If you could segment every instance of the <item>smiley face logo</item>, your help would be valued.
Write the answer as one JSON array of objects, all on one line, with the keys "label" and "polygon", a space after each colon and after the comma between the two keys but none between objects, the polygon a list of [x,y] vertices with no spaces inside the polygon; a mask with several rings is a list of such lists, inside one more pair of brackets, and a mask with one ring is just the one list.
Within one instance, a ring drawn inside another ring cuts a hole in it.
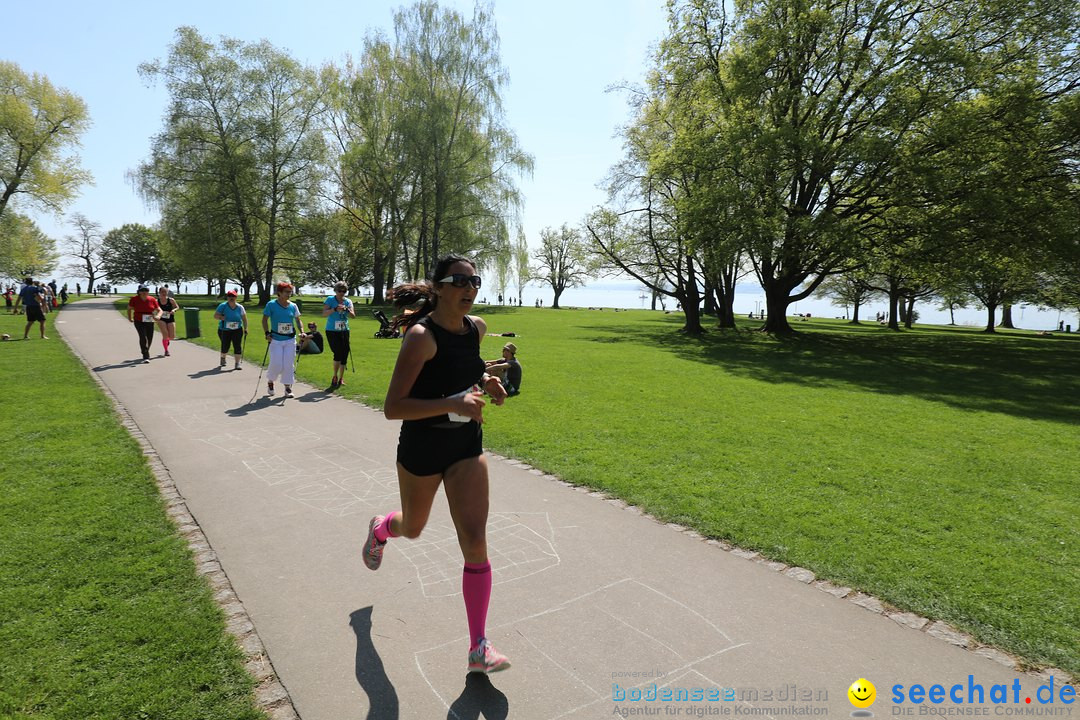
[{"label": "smiley face logo", "polygon": [[864,678],[860,678],[848,688],[848,697],[853,706],[863,709],[871,706],[876,701],[876,689],[874,685]]}]

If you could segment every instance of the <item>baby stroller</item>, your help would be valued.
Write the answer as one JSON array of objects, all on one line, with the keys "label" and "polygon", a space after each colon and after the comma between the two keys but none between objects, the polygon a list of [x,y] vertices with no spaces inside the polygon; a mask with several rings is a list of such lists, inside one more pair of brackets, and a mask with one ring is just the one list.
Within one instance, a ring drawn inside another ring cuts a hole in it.
[{"label": "baby stroller", "polygon": [[393,328],[388,318],[382,310],[373,310],[372,314],[380,323],[380,328],[374,334],[374,338],[400,338],[400,332]]}]

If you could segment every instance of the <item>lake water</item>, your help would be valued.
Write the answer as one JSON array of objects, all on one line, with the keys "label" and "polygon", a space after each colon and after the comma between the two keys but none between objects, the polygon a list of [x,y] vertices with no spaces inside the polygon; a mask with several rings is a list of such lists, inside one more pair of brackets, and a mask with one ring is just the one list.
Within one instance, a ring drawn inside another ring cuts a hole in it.
[{"label": "lake water", "polygon": [[[651,308],[651,297],[638,283],[614,280],[595,282],[579,288],[571,288],[565,291],[560,299],[560,305],[566,307],[592,307],[646,309]],[[1056,330],[1060,321],[1070,325],[1075,332],[1080,328],[1080,318],[1075,311],[1042,310],[1032,305],[1021,305],[1013,309],[1014,324],[1020,328],[1035,330]],[[752,311],[756,316],[765,305],[764,291],[756,284],[737,285],[734,309],[737,316],[746,317]],[[813,316],[831,318],[844,317],[845,308],[832,305],[830,301],[811,298],[789,305],[789,315],[809,313]],[[918,323],[948,325],[950,321],[948,311],[938,311],[936,301],[916,303],[915,309],[918,316]],[[966,308],[955,311],[955,322],[959,325],[984,328],[987,314],[983,309]],[[554,295],[550,288],[529,284],[523,291],[523,305],[532,307],[541,298],[545,307],[550,306]],[[860,321],[873,320],[877,312],[888,312],[888,303],[884,300],[876,300],[860,308]],[[495,304],[497,292],[486,287],[478,295]],[[188,283],[187,288],[193,292],[205,290],[205,283]],[[136,285],[117,286],[121,293],[134,294]],[[675,301],[665,297],[666,310],[675,310]],[[516,288],[509,288],[507,297],[516,295]],[[68,278],[69,289],[73,289],[76,281]],[[306,293],[313,294],[314,288],[305,288]],[[658,300],[657,309],[662,308]]]}]

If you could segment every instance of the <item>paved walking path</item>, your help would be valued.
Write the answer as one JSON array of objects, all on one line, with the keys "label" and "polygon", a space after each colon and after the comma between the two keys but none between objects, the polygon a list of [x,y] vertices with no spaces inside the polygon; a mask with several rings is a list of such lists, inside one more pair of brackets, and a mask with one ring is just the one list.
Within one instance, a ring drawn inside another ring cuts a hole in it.
[{"label": "paved walking path", "polygon": [[[782,716],[793,706],[839,717],[851,716],[847,687],[861,676],[876,684],[879,698],[871,710],[879,717],[892,714],[891,686],[967,683],[969,673],[985,688],[1019,678],[1030,697],[1042,681],[912,628],[721,547],[505,460],[492,458],[489,540],[494,582],[488,625],[491,641],[514,662],[511,670],[486,678],[466,675],[466,619],[460,591],[461,557],[442,493],[421,539],[390,541],[382,569],[372,574],[360,562],[359,551],[371,515],[399,507],[394,461],[398,424],[367,408],[300,383],[292,400],[251,399],[259,369],[218,371],[216,352],[178,340],[164,359],[157,333],[152,363],[139,365],[137,334],[105,299],[72,304],[58,317],[61,334],[87,361],[129,412],[168,468],[243,602],[302,720],[349,720],[355,718],[607,718],[620,709],[657,709],[661,716],[695,717],[713,713]],[[635,692],[650,692],[656,688],[758,690],[757,701],[631,702]],[[362,366],[365,339],[356,337],[357,366]],[[828,700],[803,701],[806,691]]]}]

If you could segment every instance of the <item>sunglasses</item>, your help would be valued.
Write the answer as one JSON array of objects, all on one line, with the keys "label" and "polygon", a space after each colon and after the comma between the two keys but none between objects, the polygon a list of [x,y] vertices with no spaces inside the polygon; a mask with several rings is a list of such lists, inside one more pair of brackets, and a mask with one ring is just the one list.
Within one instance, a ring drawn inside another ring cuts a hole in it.
[{"label": "sunglasses", "polygon": [[455,273],[438,281],[440,283],[450,283],[453,287],[464,288],[471,284],[473,288],[480,289],[483,281],[479,275],[474,275],[470,276],[465,274],[459,274]]}]

